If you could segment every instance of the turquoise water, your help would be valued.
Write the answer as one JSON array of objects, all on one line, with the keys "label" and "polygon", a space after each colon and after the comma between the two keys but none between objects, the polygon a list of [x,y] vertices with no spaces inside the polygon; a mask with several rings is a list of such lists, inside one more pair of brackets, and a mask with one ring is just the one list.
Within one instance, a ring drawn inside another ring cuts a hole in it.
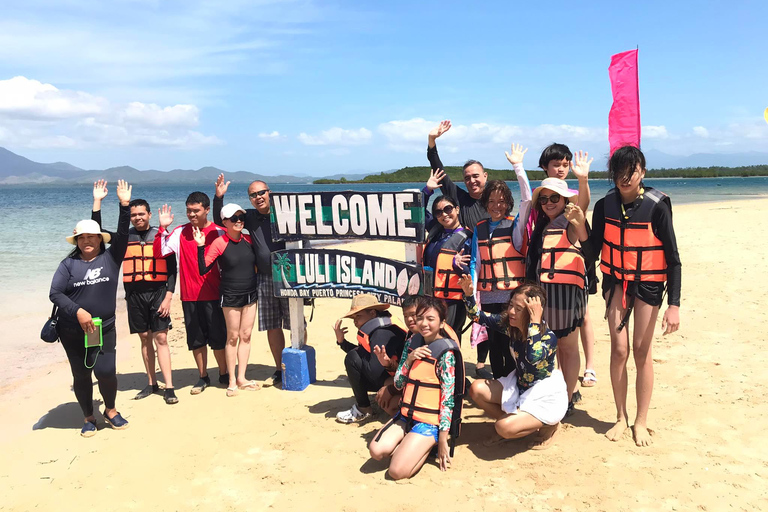
[{"label": "turquoise water", "polygon": [[[0,230],[3,242],[0,252],[0,281],[6,294],[9,286],[47,287],[58,264],[72,248],[64,239],[71,231],[78,220],[90,217],[92,201],[91,189],[86,186],[0,187],[0,199],[5,217]],[[645,180],[647,185],[661,189],[672,198],[672,205],[749,198],[768,194],[768,177],[740,178],[656,179]],[[187,185],[140,185],[133,188],[133,196],[148,200],[156,217],[158,207],[167,202],[176,214],[174,226],[186,222],[184,199],[193,189]],[[272,184],[272,190],[284,192],[356,190],[363,191],[390,191],[422,187],[423,183],[406,184],[298,185]],[[104,200],[103,214],[105,225],[113,230],[117,220],[117,202],[114,183],[109,183],[110,195]],[[245,184],[232,184],[226,199],[249,207]],[[611,184],[606,180],[590,181],[593,203],[605,194]],[[519,200],[519,189],[516,182],[509,182],[514,197]],[[213,183],[205,192],[213,196]],[[576,181],[569,181],[573,189],[578,187]]]}]

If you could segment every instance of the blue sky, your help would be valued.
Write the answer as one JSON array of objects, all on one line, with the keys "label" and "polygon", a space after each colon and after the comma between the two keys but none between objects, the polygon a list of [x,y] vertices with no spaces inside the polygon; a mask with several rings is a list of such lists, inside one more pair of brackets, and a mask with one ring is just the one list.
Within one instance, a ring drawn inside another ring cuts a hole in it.
[{"label": "blue sky", "polygon": [[671,154],[768,152],[768,126],[761,115],[768,104],[765,26],[767,2],[509,2],[373,2],[142,0],[5,0],[0,26],[0,145],[37,161],[64,161],[89,169],[123,165],[164,170],[212,165],[228,170],[318,175],[383,171],[407,165],[425,165],[426,134],[441,119],[451,119],[455,127],[438,141],[445,164],[459,164],[472,157],[491,167],[505,166],[503,151],[514,141],[530,146],[526,167],[534,167],[539,151],[552,140],[590,151],[601,160],[607,152],[607,116],[611,101],[607,69],[611,54],[640,46],[640,86],[644,149]]}]

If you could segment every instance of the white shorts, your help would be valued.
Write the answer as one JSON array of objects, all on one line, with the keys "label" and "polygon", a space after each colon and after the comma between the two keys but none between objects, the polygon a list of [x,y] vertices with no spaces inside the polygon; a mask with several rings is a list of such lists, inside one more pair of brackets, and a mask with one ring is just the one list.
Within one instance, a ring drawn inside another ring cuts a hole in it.
[{"label": "white shorts", "polygon": [[526,390],[521,394],[518,389],[516,371],[512,371],[509,375],[498,379],[503,387],[501,408],[504,412],[514,414],[521,412],[528,413],[543,423],[549,425],[557,424],[565,415],[568,405],[568,396],[566,383],[560,370],[554,370],[551,376],[537,382],[530,388]]}]

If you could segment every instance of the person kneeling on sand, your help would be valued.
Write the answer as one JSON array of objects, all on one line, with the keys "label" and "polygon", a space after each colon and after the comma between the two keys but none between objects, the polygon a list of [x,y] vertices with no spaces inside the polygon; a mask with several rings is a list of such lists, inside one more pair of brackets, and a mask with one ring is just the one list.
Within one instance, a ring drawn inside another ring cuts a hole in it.
[{"label": "person kneeling on sand", "polygon": [[[350,409],[337,413],[336,420],[342,423],[351,423],[360,422],[371,416],[373,411],[367,392],[379,391],[395,372],[389,372],[374,354],[374,350],[384,350],[389,357],[397,360],[403,349],[407,330],[395,321],[389,312],[384,311],[389,308],[389,304],[381,304],[372,294],[360,294],[353,298],[350,311],[339,319],[334,326],[337,343],[347,354],[345,358],[345,367],[356,401]],[[340,324],[344,318],[351,318],[357,330],[357,345],[345,340],[345,335],[349,330]]]},{"label": "person kneeling on sand", "polygon": [[515,370],[508,375],[495,380],[485,379],[474,381],[469,391],[470,396],[479,407],[495,420],[495,430],[501,438],[508,439],[520,438],[538,432],[538,437],[529,447],[536,449],[543,449],[549,446],[568,407],[568,394],[565,381],[561,371],[554,369],[557,346],[557,338],[542,320],[546,300],[545,292],[540,286],[528,283],[521,284],[513,292],[503,314],[488,314],[478,310],[474,298],[472,281],[467,275],[460,280],[465,296],[468,313],[473,320],[491,329],[508,333],[512,341],[512,348],[515,361]]}]

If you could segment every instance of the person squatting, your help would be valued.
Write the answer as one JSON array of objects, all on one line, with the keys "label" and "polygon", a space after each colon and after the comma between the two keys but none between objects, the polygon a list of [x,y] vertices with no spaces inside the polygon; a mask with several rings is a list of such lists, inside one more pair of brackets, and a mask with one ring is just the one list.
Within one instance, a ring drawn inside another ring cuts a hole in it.
[{"label": "person squatting", "polygon": [[[494,420],[495,435],[486,444],[530,436],[529,449],[547,449],[582,398],[578,388],[597,384],[593,360],[594,336],[586,299],[597,292],[596,262],[600,269],[611,343],[610,373],[617,418],[605,437],[617,442],[629,428],[626,367],[631,345],[637,370],[637,412],[632,426],[635,444],[645,447],[652,442],[647,420],[653,384],[652,340],[658,313],[666,293],[668,305],[660,325],[665,335],[679,329],[681,266],[672,222],[671,201],[664,193],[643,184],[647,164],[642,151],[629,145],[615,150],[608,163],[612,189],[594,205],[591,227],[585,216],[590,204],[589,155],[556,143],[544,148],[538,164],[548,177],[532,190],[522,162],[528,149],[514,143],[506,154],[521,190],[518,209],[505,180],[490,180],[480,161],[470,160],[462,167],[466,190],[455,185],[443,170],[435,141],[452,127],[445,120],[429,133],[427,154],[432,170],[423,190],[427,236],[420,255],[423,267],[435,276],[430,296],[407,296],[402,304],[402,319],[370,293],[353,296],[349,311],[332,325],[354,399],[350,408],[338,412],[335,419],[342,424],[364,423],[376,415],[369,392],[382,412],[391,417],[368,444],[372,459],[389,459],[388,475],[394,479],[412,478],[433,454],[443,472],[451,466],[465,398]],[[75,247],[55,271],[49,298],[59,309],[58,334],[71,366],[74,392],[85,418],[80,434],[88,438],[98,432],[93,405],[92,372],[96,377],[105,407],[102,417],[110,427],[120,430],[130,426],[116,408],[117,382],[115,316],[117,283],[122,268],[130,332],[138,334],[148,381],[135,400],[161,393],[154,369],[157,358],[164,383],[162,395],[166,404],[177,404],[167,340],[172,295],[179,281],[187,344],[199,375],[189,394],[198,395],[211,385],[208,369],[208,347],[214,352],[219,382],[228,397],[282,383],[281,357],[285,344],[283,329],[290,329],[287,299],[273,297],[270,254],[286,247],[271,237],[269,186],[256,180],[247,188],[251,209],[223,201],[230,183],[221,174],[215,184],[212,222],[210,197],[202,192],[192,192],[185,201],[188,223],[173,228],[174,215],[167,204],[158,209],[158,226],[153,228],[150,205],[143,199],[132,199],[132,187],[122,180],[118,183],[119,219],[115,233],[101,227],[101,204],[108,194],[106,181],[94,182],[92,219],[78,222],[67,241]],[[258,316],[259,331],[265,331],[276,371],[261,383],[246,377],[252,331]],[[478,352],[472,380],[466,376],[461,335],[471,328],[469,345]],[[580,380],[579,337],[585,350],[586,366]],[[571,171],[578,180],[578,190],[570,189],[564,180]],[[354,324],[354,340],[348,341],[347,318]],[[98,338],[99,344],[83,343],[84,338]],[[441,190],[428,209],[430,196]]]}]

